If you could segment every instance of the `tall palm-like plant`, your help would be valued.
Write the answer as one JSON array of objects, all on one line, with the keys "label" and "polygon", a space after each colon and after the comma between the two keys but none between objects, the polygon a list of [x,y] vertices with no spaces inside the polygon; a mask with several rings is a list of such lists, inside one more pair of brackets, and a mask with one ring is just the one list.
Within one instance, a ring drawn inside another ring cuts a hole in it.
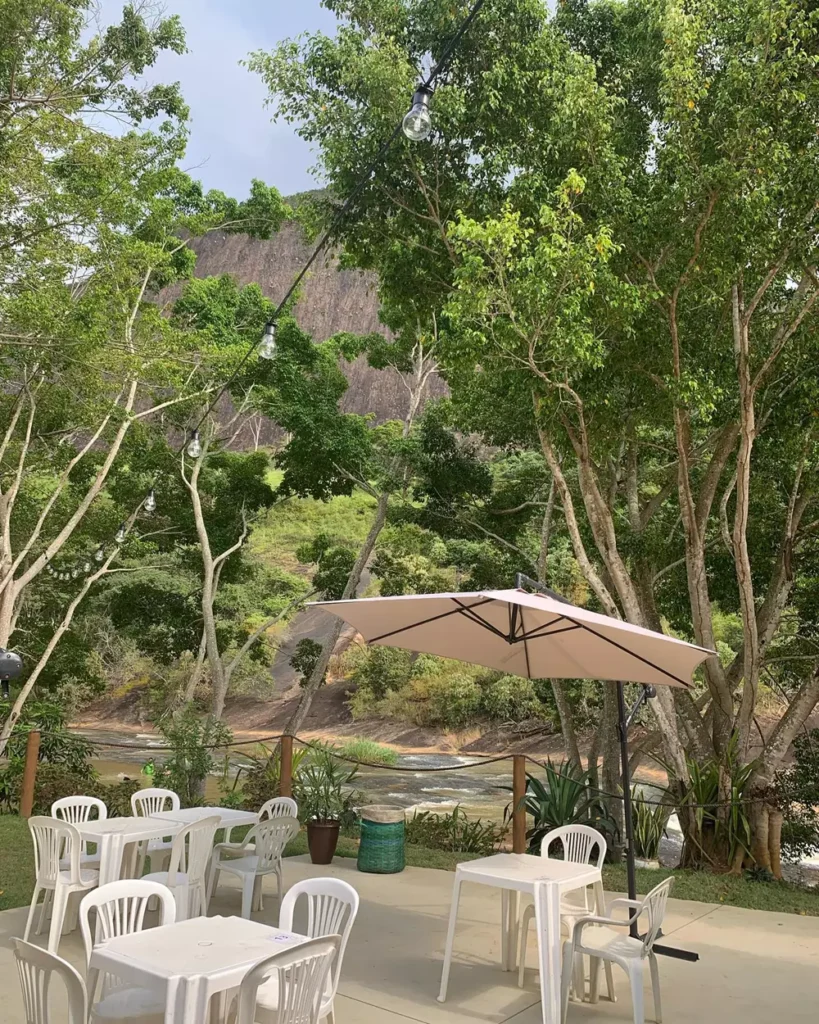
[{"label": "tall palm-like plant", "polygon": [[533,825],[526,833],[529,844],[529,852],[538,853],[544,835],[556,828],[573,824],[586,824],[596,828],[605,835],[616,834],[616,824],[601,801],[593,784],[592,773],[576,762],[566,761],[556,765],[549,758],[543,767],[546,776],[542,779],[531,773],[527,773],[527,785],[524,799],[526,812],[534,818]]}]

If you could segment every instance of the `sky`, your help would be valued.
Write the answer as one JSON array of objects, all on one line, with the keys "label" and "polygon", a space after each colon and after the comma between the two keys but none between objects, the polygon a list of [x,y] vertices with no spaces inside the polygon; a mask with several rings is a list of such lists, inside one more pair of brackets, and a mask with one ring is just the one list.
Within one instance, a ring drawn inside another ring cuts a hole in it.
[{"label": "sky", "polygon": [[[146,77],[157,82],[180,82],[184,97],[191,110],[190,138],[184,169],[203,182],[204,188],[217,188],[238,199],[245,198],[252,178],[258,178],[288,195],[317,185],[309,170],[315,161],[309,147],[296,136],[293,126],[271,122],[271,111],[263,106],[267,93],[260,79],[238,65],[252,50],[271,49],[279,40],[319,29],[332,33],[336,19],[320,6],[319,0],[162,0],[166,15],[178,14],[186,31],[188,51],[186,55],[164,54]],[[124,0],[101,0],[100,11],[103,24],[117,22]]]}]

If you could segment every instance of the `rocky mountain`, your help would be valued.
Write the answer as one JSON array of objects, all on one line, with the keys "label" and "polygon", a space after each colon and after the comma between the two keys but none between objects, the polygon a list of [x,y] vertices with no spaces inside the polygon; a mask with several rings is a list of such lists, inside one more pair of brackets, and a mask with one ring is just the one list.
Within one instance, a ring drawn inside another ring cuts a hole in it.
[{"label": "rocky mountain", "polygon": [[[272,301],[279,302],[313,250],[296,222],[287,222],[275,237],[268,241],[254,239],[244,235],[213,232],[191,243],[197,255],[196,277],[232,274],[241,286],[255,281]],[[348,331],[361,334],[387,330],[379,321],[376,279],[373,275],[352,270],[339,270],[334,257],[320,256],[303,284],[295,312],[300,325],[319,342],[340,331]],[[345,411],[375,415],[377,421],[404,417],[408,394],[397,372],[372,370],[363,358],[344,368],[351,384],[342,404]],[[427,385],[429,396],[443,394],[445,385],[435,378]]]}]

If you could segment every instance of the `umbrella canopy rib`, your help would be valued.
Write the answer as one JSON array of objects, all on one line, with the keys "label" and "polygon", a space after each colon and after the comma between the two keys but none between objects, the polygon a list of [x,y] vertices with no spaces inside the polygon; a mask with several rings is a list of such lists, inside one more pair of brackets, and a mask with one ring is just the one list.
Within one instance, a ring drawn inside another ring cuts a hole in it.
[{"label": "umbrella canopy rib", "polygon": [[[408,631],[440,620],[455,615],[463,615],[464,609],[467,608],[471,609],[485,604],[492,603],[492,598],[485,598],[471,606],[465,606],[461,605],[456,601],[457,607],[446,612],[421,620],[408,624],[378,636],[366,640],[368,644],[378,643],[384,640]],[[479,624],[483,626],[489,626],[482,620],[478,619]],[[315,604],[320,605],[321,601]]]}]

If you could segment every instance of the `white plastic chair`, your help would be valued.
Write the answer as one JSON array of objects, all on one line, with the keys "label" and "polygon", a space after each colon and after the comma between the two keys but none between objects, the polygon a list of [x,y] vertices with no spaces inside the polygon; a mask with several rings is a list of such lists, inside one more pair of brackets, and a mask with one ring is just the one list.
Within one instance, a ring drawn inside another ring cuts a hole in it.
[{"label": "white plastic chair", "polygon": [[26,1024],[56,1024],[66,1019],[61,1013],[54,1017],[50,1014],[49,1001],[50,982],[53,974],[59,975],[65,986],[68,1005],[67,1024],[86,1024],[87,1010],[87,995],[83,979],[73,966],[58,956],[19,938],[13,938],[14,950],[23,996]]},{"label": "white plastic chair", "polygon": [[274,987],[281,996],[277,1001],[277,1009],[271,1019],[275,1024],[317,1024],[322,1016],[322,994],[325,990],[332,964],[340,943],[340,935],[331,935],[296,945],[270,957],[258,964],[246,975],[241,984],[236,1024],[252,1024],[259,1020],[257,998],[261,987]]},{"label": "white plastic chair", "polygon": [[[58,819],[74,824],[82,823],[92,818],[99,820],[106,820],[108,816],[107,808],[104,802],[100,799],[88,796],[69,796],[54,801],[51,806],[51,816]],[[80,859],[81,867],[99,867],[100,859],[99,850],[92,855],[88,850],[88,842],[83,841]],[[68,869],[68,862],[61,864],[64,869]]]},{"label": "white plastic chair", "polygon": [[261,822],[251,828],[243,842],[236,844],[222,843],[214,846],[209,885],[209,897],[213,895],[220,870],[241,878],[242,884],[242,917],[250,919],[251,909],[263,910],[262,893],[262,877],[267,874],[275,874],[280,908],[282,904],[282,854],[289,841],[298,834],[300,825],[294,817],[274,817]]},{"label": "white plastic chair", "polygon": [[[49,892],[53,893],[53,904],[48,944],[48,951],[56,952],[58,947],[66,912],[68,897],[73,893],[84,892],[97,886],[99,877],[97,870],[80,866],[82,842],[78,831],[74,825],[51,817],[35,816],[28,820],[34,846],[36,876],[34,889],[23,938],[28,940],[40,891],[45,891],[36,934],[41,934],[44,925]],[[68,865],[64,870],[61,864],[61,859]]]},{"label": "white plastic chair", "polygon": [[[578,919],[570,940],[564,943],[561,994],[563,1024],[566,1020],[573,962],[577,956],[588,955],[591,959],[590,1002],[596,1003],[600,962],[619,965],[629,977],[633,1003],[633,1024],[645,1024],[643,989],[645,963],[649,963],[657,1024],[661,1024],[662,1018],[658,964],[653,949],[654,943],[659,936],[673,879],[669,878],[658,884],[643,900],[615,899],[610,905],[605,917],[591,915]],[[647,929],[643,938],[634,938],[611,929],[627,929],[644,914],[647,918]],[[631,907],[631,914],[626,921],[612,917],[617,906]]]},{"label": "white plastic chair", "polygon": [[[257,813],[256,818],[257,823],[271,818],[286,817],[298,818],[298,807],[296,801],[289,797],[277,797],[265,802]],[[229,826],[226,831],[224,843],[219,845],[229,845],[233,843],[231,836],[233,828],[241,826]],[[238,841],[235,844],[237,848],[244,850],[245,854],[253,850],[253,841],[245,846],[242,842]],[[218,885],[218,872],[217,870],[215,884]]]},{"label": "white plastic chair", "polygon": [[[99,980],[97,971],[90,970],[90,959],[94,948],[107,942],[113,938],[143,930],[145,915],[152,896],[159,900],[158,925],[174,924],[176,916],[176,906],[172,892],[164,885],[146,880],[127,879],[110,883],[88,893],[80,903],[80,926],[88,964],[89,996],[92,1005],[89,1022],[138,1019],[145,1024],[148,1018],[162,1024],[165,1011],[165,994],[163,990],[154,990],[140,986],[130,986],[114,976],[106,973]],[[96,911],[96,920],[93,932],[90,917],[92,910]],[[95,999],[99,987],[99,998]]]},{"label": "white plastic chair", "polygon": [[279,817],[298,817],[298,806],[295,800],[289,797],[278,797],[267,801],[263,804],[258,813],[258,820],[264,820]]},{"label": "white plastic chair", "polygon": [[[298,882],[287,891],[281,906],[278,928],[287,932],[294,931],[294,912],[299,899],[304,896],[307,901],[307,929],[299,927],[298,932],[314,939],[336,934],[340,936],[339,947],[323,992],[319,1019],[327,1018],[328,1024],[334,1024],[333,1002],[338,988],[345,950],[358,912],[359,898],[357,891],[348,883],[336,878],[315,878]],[[276,1024],[280,993],[274,983],[265,983],[258,989],[256,1019],[263,1024]]]},{"label": "white plastic chair", "polygon": [[[147,788],[131,794],[131,804],[133,815],[149,817],[158,812],[180,810],[180,797],[173,791],[161,788]],[[143,873],[146,856],[150,857],[152,872],[166,869],[172,847],[172,839],[158,838],[139,845],[137,860],[131,873],[137,878]]]},{"label": "white plastic chair", "polygon": [[[606,838],[597,830],[590,826],[578,824],[559,827],[546,834],[541,843],[540,854],[542,858],[549,859],[551,849],[559,841],[562,847],[564,860],[574,863],[587,864],[595,862],[598,868],[602,868],[607,850]],[[589,907],[588,886],[566,894],[561,903],[561,922],[570,938],[575,922],[579,917],[588,915],[595,908]],[[529,904],[523,909],[519,929],[519,955],[518,986],[524,986],[526,952],[529,926],[535,917],[534,904]],[[582,960],[578,960],[574,980],[575,995],[582,999],[585,987],[584,976],[582,972]],[[616,1000],[610,963],[606,967],[608,995],[610,1000]]]},{"label": "white plastic chair", "polygon": [[176,903],[176,919],[181,921],[193,917],[206,915],[207,909],[207,898],[206,875],[216,832],[221,826],[220,817],[212,816],[186,825],[173,839],[168,870],[150,873],[144,876],[144,880],[161,883],[173,891]]}]

